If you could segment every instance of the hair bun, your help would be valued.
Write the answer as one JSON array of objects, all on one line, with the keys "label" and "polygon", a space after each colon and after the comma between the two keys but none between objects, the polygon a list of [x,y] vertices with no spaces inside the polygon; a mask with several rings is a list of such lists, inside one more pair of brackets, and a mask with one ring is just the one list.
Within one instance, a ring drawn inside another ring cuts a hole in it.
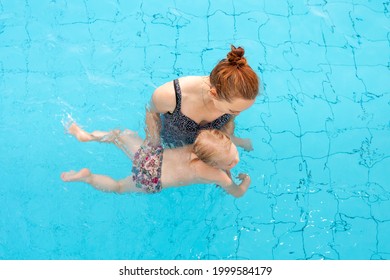
[{"label": "hair bun", "polygon": [[246,65],[247,63],[247,61],[245,57],[244,56],[245,51],[244,50],[241,46],[237,48],[232,45],[231,47],[231,51],[227,54],[227,59],[230,64],[237,67],[238,68]]}]

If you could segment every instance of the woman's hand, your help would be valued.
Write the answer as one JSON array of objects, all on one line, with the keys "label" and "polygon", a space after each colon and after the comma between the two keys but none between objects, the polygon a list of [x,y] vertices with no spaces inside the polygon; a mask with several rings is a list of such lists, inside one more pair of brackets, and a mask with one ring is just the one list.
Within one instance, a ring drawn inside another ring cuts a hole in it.
[{"label": "woman's hand", "polygon": [[253,151],[253,147],[251,139],[247,138],[242,138],[240,139],[240,143],[239,147],[240,146],[246,151]]}]

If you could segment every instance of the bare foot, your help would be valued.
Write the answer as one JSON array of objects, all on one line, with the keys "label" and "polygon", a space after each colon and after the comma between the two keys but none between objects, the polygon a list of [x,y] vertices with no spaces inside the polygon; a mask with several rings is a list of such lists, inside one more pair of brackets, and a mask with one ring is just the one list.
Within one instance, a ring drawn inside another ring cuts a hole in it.
[{"label": "bare foot", "polygon": [[69,126],[68,131],[69,133],[74,136],[80,141],[82,142],[86,142],[94,140],[94,137],[90,134],[79,127],[76,123],[73,123]]},{"label": "bare foot", "polygon": [[89,169],[85,168],[77,172],[72,170],[72,171],[67,172],[63,172],[61,175],[61,179],[66,182],[79,181],[83,181],[88,177],[92,174],[91,173]]}]

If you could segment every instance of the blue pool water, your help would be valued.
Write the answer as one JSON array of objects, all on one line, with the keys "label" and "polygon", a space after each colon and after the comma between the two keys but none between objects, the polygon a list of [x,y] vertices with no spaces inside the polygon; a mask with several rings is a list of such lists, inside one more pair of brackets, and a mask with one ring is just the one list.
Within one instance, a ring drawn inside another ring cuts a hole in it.
[{"label": "blue pool water", "polygon": [[[150,1],[146,0],[66,1],[0,1],[0,259],[390,259],[390,124],[389,59],[390,5],[388,1],[337,0],[239,1]],[[212,68],[228,51],[231,43],[245,47],[248,60],[264,82],[262,92],[254,106],[237,118],[237,134],[243,137],[252,137],[254,152],[240,151],[241,161],[235,172],[248,172],[252,178],[252,186],[243,198],[235,199],[209,184],[166,190],[156,195],[120,195],[101,193],[82,183],[64,184],[59,176],[62,171],[87,167],[97,173],[107,174],[119,179],[129,175],[132,163],[113,146],[94,143],[79,143],[64,132],[63,124],[70,116],[88,130],[122,128],[143,131],[146,103],[156,87],[179,76],[192,75],[207,75]]]}]

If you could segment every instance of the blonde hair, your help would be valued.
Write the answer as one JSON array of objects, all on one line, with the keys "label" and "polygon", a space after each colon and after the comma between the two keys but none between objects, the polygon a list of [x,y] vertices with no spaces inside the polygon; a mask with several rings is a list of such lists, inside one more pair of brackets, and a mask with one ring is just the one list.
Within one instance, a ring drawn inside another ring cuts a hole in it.
[{"label": "blonde hair", "polygon": [[201,130],[196,139],[193,145],[192,152],[198,157],[193,160],[194,161],[200,160],[209,165],[214,166],[216,165],[216,162],[220,156],[220,155],[228,152],[231,146],[231,141],[229,137],[224,133],[220,131],[215,129],[209,130]]}]

